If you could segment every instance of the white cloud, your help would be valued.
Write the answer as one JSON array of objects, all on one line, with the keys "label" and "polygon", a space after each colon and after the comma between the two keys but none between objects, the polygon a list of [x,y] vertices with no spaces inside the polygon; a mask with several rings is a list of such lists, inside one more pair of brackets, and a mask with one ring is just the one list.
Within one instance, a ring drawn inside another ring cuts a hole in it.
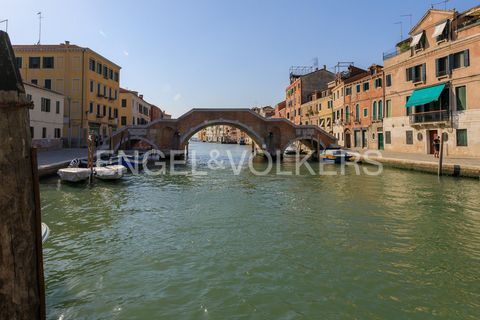
[{"label": "white cloud", "polygon": [[99,33],[102,37],[107,38],[107,34],[102,30],[100,28]]},{"label": "white cloud", "polygon": [[174,101],[179,101],[182,97],[183,96],[179,93],[177,93],[173,98]]},{"label": "white cloud", "polygon": [[123,53],[125,56],[129,56],[129,52],[125,50],[124,49]]}]

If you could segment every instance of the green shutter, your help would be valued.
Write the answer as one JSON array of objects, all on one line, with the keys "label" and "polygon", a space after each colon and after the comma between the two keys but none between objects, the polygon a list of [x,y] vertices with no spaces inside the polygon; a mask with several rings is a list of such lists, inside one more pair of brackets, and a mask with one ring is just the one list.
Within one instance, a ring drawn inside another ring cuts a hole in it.
[{"label": "green shutter", "polygon": [[466,87],[464,86],[460,86],[462,87],[456,87],[455,89],[456,93],[457,111],[461,111],[466,110],[467,107],[466,102]]}]

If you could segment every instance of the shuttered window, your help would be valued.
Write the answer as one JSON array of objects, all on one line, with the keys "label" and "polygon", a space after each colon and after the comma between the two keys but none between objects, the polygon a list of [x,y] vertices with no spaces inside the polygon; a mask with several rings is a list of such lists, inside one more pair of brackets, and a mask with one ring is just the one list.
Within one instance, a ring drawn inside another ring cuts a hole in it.
[{"label": "shuttered window", "polygon": [[468,146],[467,135],[467,129],[457,129],[456,132],[457,142],[457,146]]},{"label": "shuttered window", "polygon": [[410,145],[413,144],[413,131],[411,130],[407,130],[406,133],[406,144]]},{"label": "shuttered window", "polygon": [[391,132],[389,131],[385,131],[385,143],[387,144],[391,144]]},{"label": "shuttered window", "polygon": [[455,87],[456,96],[457,110],[458,111],[462,111],[467,109],[466,100],[466,88],[465,86]]}]

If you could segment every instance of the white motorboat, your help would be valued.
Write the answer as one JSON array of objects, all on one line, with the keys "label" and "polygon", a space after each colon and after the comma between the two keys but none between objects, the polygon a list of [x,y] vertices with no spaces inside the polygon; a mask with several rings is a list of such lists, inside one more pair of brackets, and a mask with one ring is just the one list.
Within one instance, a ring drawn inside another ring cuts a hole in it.
[{"label": "white motorboat", "polygon": [[75,182],[83,181],[88,179],[90,175],[91,171],[89,168],[65,168],[57,170],[57,173],[60,177],[62,181]]},{"label": "white motorboat", "polygon": [[121,165],[108,165],[110,166],[101,167],[97,167],[95,168],[96,178],[103,180],[116,180],[122,178],[127,169],[125,166]]},{"label": "white motorboat", "polygon": [[44,243],[48,238],[50,233],[50,229],[49,228],[46,224],[42,222],[41,225],[42,239],[42,243]]}]

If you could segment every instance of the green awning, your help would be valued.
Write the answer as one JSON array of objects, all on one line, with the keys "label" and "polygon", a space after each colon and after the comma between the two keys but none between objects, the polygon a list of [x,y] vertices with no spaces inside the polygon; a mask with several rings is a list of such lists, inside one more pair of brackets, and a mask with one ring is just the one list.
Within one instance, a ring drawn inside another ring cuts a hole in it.
[{"label": "green awning", "polygon": [[406,105],[407,109],[409,107],[423,105],[438,100],[441,94],[445,87],[445,83],[440,85],[416,90],[415,89],[412,95],[409,99]]}]

